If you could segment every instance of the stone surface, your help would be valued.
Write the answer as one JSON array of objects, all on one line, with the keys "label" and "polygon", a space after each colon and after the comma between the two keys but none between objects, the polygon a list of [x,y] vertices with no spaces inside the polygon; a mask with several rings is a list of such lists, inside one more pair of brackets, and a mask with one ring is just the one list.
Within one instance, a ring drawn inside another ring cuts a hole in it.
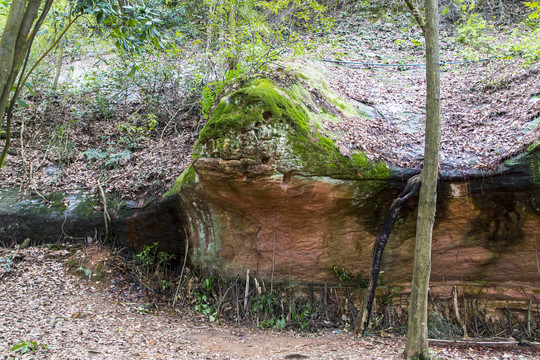
[{"label": "stone surface", "polygon": [[[30,239],[30,244],[35,245],[67,241],[83,241],[89,237],[95,239],[103,239],[105,235],[103,208],[95,194],[86,194],[82,192],[64,193],[54,193],[46,199],[37,196],[25,197],[20,194],[18,188],[0,189],[0,245],[9,246]],[[183,254],[185,243],[178,220],[178,202],[165,201],[158,203],[153,202],[144,206],[131,204],[115,200],[111,200],[108,204],[108,208],[112,223],[111,230],[112,238],[118,245],[128,247],[134,250],[140,249],[146,245],[158,242],[161,250],[173,253]]]},{"label": "stone surface", "polygon": [[[389,169],[383,164],[372,164],[363,153],[342,154],[334,144],[335,137],[318,125],[317,116],[324,114],[338,119],[344,115],[329,97],[311,92],[305,82],[298,81],[281,89],[267,80],[259,80],[221,101],[194,149],[193,162],[166,196],[180,202],[181,216],[193,250],[192,261],[231,276],[242,274],[249,268],[256,277],[277,281],[338,282],[331,268],[335,265],[356,275],[361,271],[365,274],[370,270],[372,245],[390,206],[412,173],[404,169]],[[432,288],[450,295],[452,285],[467,286],[468,291],[483,296],[509,300],[536,299],[540,296],[540,274],[537,267],[536,237],[540,232],[540,198],[538,150],[531,147],[527,153],[504,162],[497,173],[474,176],[467,179],[441,179],[437,215],[433,236],[432,271]],[[412,273],[417,198],[413,198],[404,208],[390,238],[383,261],[383,283],[408,286]]]}]

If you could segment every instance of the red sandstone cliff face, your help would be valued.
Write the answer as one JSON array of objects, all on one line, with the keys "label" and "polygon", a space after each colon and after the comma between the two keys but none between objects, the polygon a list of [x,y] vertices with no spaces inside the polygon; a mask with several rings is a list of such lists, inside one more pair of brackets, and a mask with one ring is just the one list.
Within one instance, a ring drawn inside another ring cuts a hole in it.
[{"label": "red sandstone cliff face", "polygon": [[[302,129],[294,126],[294,120],[281,113],[274,126],[271,120],[275,114],[264,98],[258,99],[238,93],[230,101],[249,109],[245,117],[257,115],[262,119],[236,126],[215,120],[196,146],[193,163],[169,195],[178,196],[193,252],[192,260],[203,266],[213,267],[232,276],[250,270],[258,277],[321,283],[338,281],[330,268],[335,265],[354,274],[370,271],[372,245],[391,203],[404,185],[406,177],[393,170],[389,171],[374,170],[374,164],[347,163],[346,157],[330,156],[324,166],[313,165],[292,141]],[[540,275],[536,250],[536,236],[540,237],[540,187],[534,179],[538,171],[538,154],[533,151],[506,167],[504,172],[460,181],[447,180],[440,183],[437,216],[433,236],[432,269],[431,282],[433,291],[448,295],[453,285],[464,285],[467,292],[498,299],[524,299],[540,297]],[[390,238],[383,261],[384,283],[408,285],[412,272],[417,200],[413,199],[404,208]],[[310,132],[322,134],[307,139],[318,144],[324,142],[333,143],[322,130],[312,123]],[[291,98],[290,103],[280,107],[298,106],[298,112],[306,111],[304,104]],[[232,116],[225,111],[223,116],[229,122]],[[302,151],[320,151],[303,146]],[[280,90],[279,95],[287,97],[285,92]]]},{"label": "red sandstone cliff face", "polygon": [[[400,183],[396,181],[352,181],[305,177],[292,175],[285,186],[285,176],[277,175],[246,181],[241,175],[236,178],[214,172],[208,173],[195,161],[195,170],[202,174],[182,194],[183,209],[190,221],[199,225],[191,227],[193,246],[202,260],[205,255],[215,256],[222,261],[221,265],[232,275],[250,269],[262,277],[284,280],[292,279],[320,283],[337,281],[330,267],[336,265],[353,273],[368,273],[371,265],[371,251],[374,239],[394,196],[399,192]],[[436,224],[434,228],[431,283],[435,286],[461,284],[523,288],[534,295],[540,288],[540,274],[537,269],[537,258],[535,250],[536,233],[540,234],[540,215],[534,207],[534,201],[540,194],[539,190],[512,192],[473,192],[476,183],[481,179],[469,182],[441,182]],[[416,214],[414,200],[403,210],[386,249],[383,266],[385,283],[404,283],[411,282]]]}]

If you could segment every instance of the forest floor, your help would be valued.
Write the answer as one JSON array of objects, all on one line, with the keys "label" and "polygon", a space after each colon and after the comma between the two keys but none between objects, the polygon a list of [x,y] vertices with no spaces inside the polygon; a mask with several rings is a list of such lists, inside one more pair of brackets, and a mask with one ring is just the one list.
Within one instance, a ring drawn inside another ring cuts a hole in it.
[{"label": "forest floor", "polygon": [[[106,192],[131,200],[147,199],[161,196],[190,163],[193,146],[204,123],[197,100],[190,97],[186,85],[177,79],[176,83],[160,83],[155,97],[145,98],[141,95],[150,85],[143,82],[123,90],[126,95],[115,95],[115,100],[104,100],[90,91],[76,90],[72,95],[48,96],[44,94],[27,99],[30,107],[16,114],[12,150],[6,161],[7,165],[0,173],[0,182],[5,186],[17,186],[27,192],[45,194],[59,190],[85,189],[96,194],[100,178]],[[328,77],[330,85],[344,97],[376,108],[374,119],[352,118],[324,125],[342,135],[336,144],[346,153],[352,149],[364,151],[373,160],[408,169],[419,169],[422,163],[425,108],[425,67],[405,65],[425,63],[421,31],[415,26],[403,26],[411,21],[403,15],[394,19],[373,20],[346,16],[338,19],[336,28],[323,36],[306,36],[305,55],[292,61],[318,67]],[[524,151],[540,138],[540,94],[537,85],[540,81],[539,63],[524,66],[524,59],[510,59],[451,64],[442,68],[441,85],[442,132],[440,157],[442,174],[463,177],[472,172],[492,171],[506,158]],[[468,56],[484,57],[483,52],[474,50],[456,41],[456,30],[446,26],[441,30],[441,60],[445,62],[465,61]],[[194,69],[186,58],[195,59],[203,54],[192,53],[170,64],[183,80],[189,79]],[[82,70],[78,69],[65,77],[64,82],[79,84]],[[319,59],[380,64],[387,66],[378,66],[321,62]],[[91,60],[66,63],[65,67],[89,67]],[[92,80],[96,90],[120,85]],[[155,113],[149,113],[147,101],[158,97],[166,100],[152,105]],[[158,114],[156,127],[149,127],[147,121]],[[506,30],[502,26],[499,30],[501,39]]]},{"label": "forest floor", "polygon": [[[89,279],[74,266],[86,257],[105,260],[110,256],[110,250],[96,246],[84,248],[79,246],[57,248],[44,246],[24,249],[0,249],[0,259],[13,256],[10,271],[0,267],[0,359],[123,359],[357,359],[378,359],[385,360],[400,359],[406,339],[389,335],[385,336],[360,338],[344,330],[325,329],[315,333],[263,330],[253,327],[224,323],[210,322],[187,305],[172,307],[170,302],[151,297],[130,277],[118,272],[111,266],[104,266],[105,275],[98,281]],[[515,344],[483,345],[472,342],[455,343],[431,341],[430,350],[435,359],[483,359],[487,360],[510,359],[540,359],[540,349],[534,345],[521,346]],[[20,350],[11,351],[14,345],[29,344],[29,349],[23,355]]]}]

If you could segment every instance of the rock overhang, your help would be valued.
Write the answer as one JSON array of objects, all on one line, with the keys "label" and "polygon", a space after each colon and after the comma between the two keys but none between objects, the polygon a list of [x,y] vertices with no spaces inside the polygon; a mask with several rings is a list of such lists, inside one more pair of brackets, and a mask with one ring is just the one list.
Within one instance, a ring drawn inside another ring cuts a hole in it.
[{"label": "rock overhang", "polygon": [[[324,123],[347,120],[338,102],[311,88],[316,85],[299,76],[282,84],[270,79],[257,79],[220,101],[194,149],[192,163],[168,194],[180,198],[183,220],[190,238],[194,262],[218,263],[223,271],[235,274],[246,268],[257,269],[258,276],[264,277],[274,273],[276,280],[290,278],[300,281],[324,282],[333,280],[332,265],[339,265],[352,271],[368,271],[371,261],[371,245],[391,203],[407,178],[419,172],[414,168],[403,168],[370,160],[369,154],[340,147],[340,134],[331,131]],[[534,259],[527,256],[531,244],[525,235],[540,226],[539,211],[535,203],[540,197],[540,188],[534,174],[538,174],[537,148],[503,161],[496,171],[471,172],[466,177],[460,171],[443,173],[439,192],[438,215],[434,230],[433,280],[435,287],[450,282],[465,283],[492,279],[494,283],[533,286]],[[414,239],[415,205],[405,207],[383,262],[386,281],[406,284],[410,279]],[[514,274],[499,274],[510,265],[516,268]],[[374,119],[365,108],[357,116]],[[459,254],[468,254],[461,264],[457,261]]]}]

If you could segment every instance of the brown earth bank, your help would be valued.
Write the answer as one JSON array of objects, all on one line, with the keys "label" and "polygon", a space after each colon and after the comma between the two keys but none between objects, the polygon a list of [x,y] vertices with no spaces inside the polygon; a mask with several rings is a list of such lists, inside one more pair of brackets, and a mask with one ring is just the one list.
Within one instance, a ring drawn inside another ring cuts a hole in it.
[{"label": "brown earth bank", "polygon": [[[344,329],[321,330],[316,333],[300,333],[288,331],[265,331],[247,326],[211,323],[188,307],[172,308],[168,302],[158,298],[150,298],[132,278],[119,275],[108,266],[104,268],[105,275],[99,280],[88,280],[85,275],[77,276],[69,268],[86,257],[94,261],[107,259],[109,249],[69,247],[37,247],[21,250],[0,248],[0,260],[13,256],[13,262],[9,273],[4,266],[0,270],[0,359],[227,359],[400,359],[404,346],[404,338],[389,335],[360,338],[349,333]],[[429,346],[435,359],[539,359],[540,353],[536,344],[518,345],[511,341],[499,344],[483,345],[467,342],[456,343],[431,341]],[[22,341],[35,342],[37,348],[24,354],[9,350]]]}]

